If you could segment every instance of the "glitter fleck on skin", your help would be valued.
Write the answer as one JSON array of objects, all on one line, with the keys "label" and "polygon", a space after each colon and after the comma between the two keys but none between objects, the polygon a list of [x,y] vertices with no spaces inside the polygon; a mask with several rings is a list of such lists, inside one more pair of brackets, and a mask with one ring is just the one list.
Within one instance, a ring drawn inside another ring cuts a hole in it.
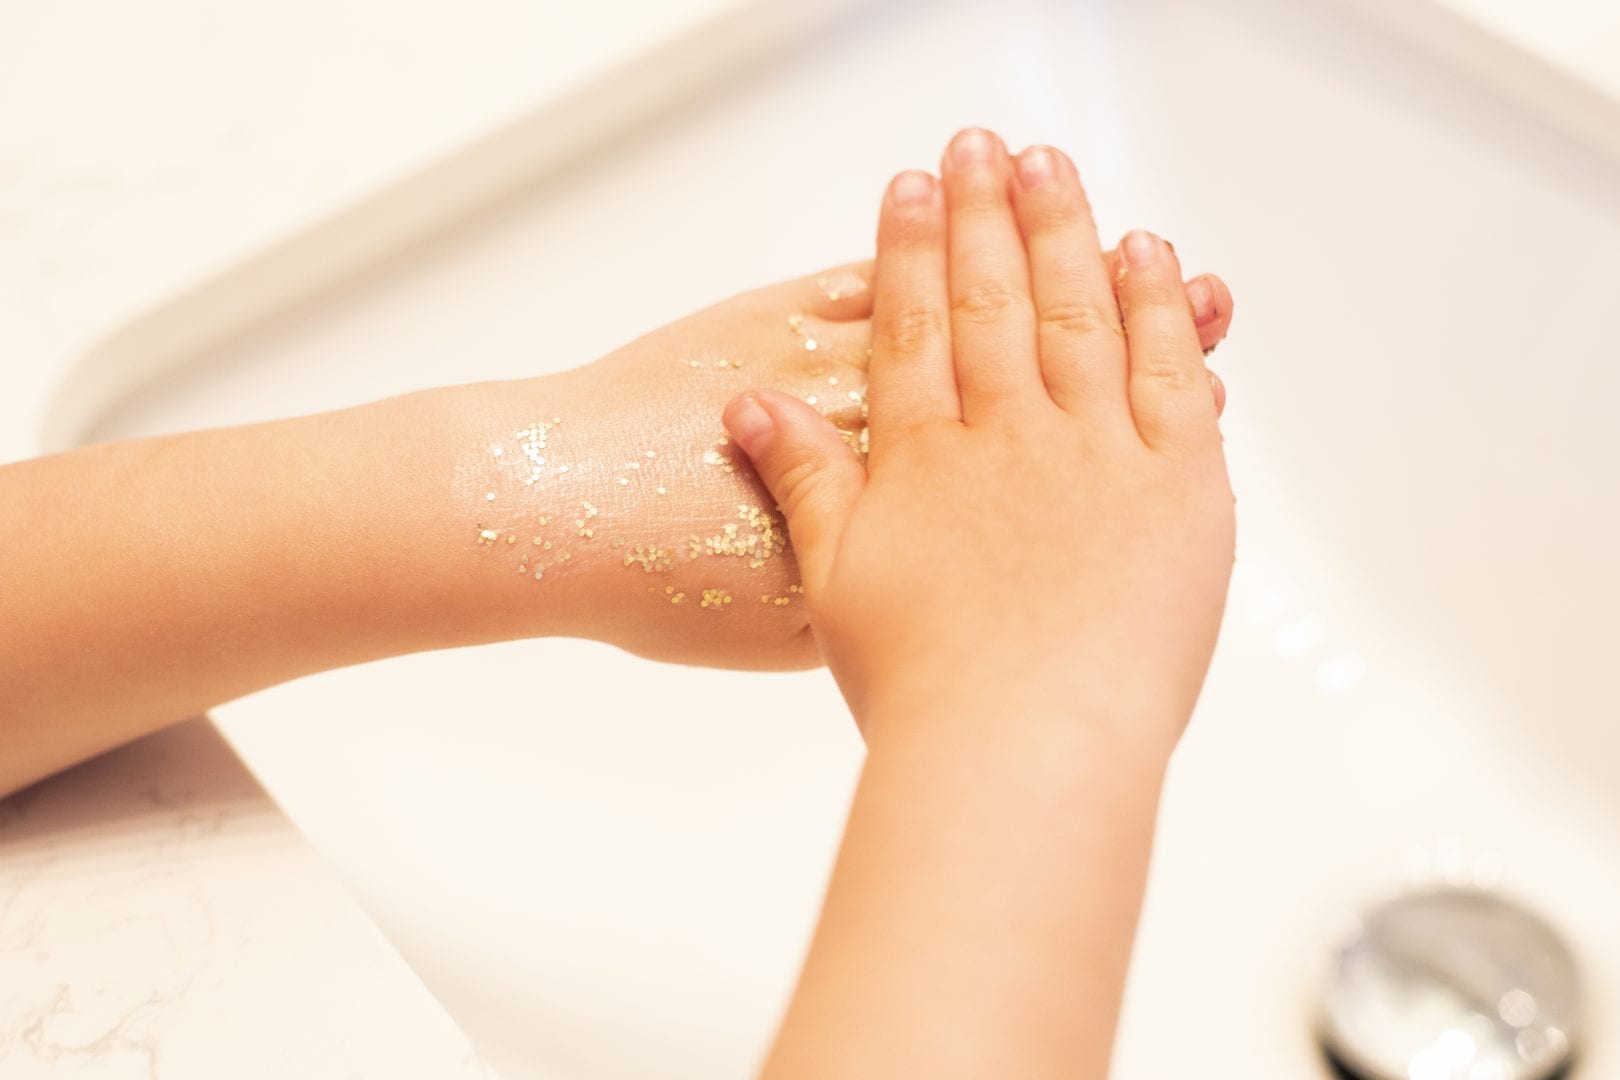
[{"label": "glitter fleck on skin", "polygon": [[806,338],[804,342],[804,347],[806,351],[815,351],[818,347],[818,343],[816,339],[812,338]]},{"label": "glitter fleck on skin", "polygon": [[492,491],[486,493],[485,497],[486,501],[493,501],[497,498],[497,494]]},{"label": "glitter fleck on skin", "polygon": [[560,419],[554,417],[550,424],[537,420],[516,431],[513,436],[519,440],[519,446],[527,464],[527,473],[523,478],[524,486],[531,486],[540,482],[543,477],[542,467],[546,464],[546,459],[541,452],[547,448],[549,435],[553,427],[560,423]]},{"label": "glitter fleck on skin", "polygon": [[674,557],[670,549],[651,545],[636,545],[631,551],[623,556],[623,567],[640,566],[645,573],[666,572],[674,567]]},{"label": "glitter fleck on skin", "polygon": [[486,529],[482,529],[479,534],[479,541],[481,544],[492,545],[498,537],[498,533],[494,530]]},{"label": "glitter fleck on skin", "polygon": [[744,532],[742,526],[734,522],[724,524],[719,533],[705,538],[694,534],[687,539],[687,557],[693,560],[706,556],[732,557],[745,560],[751,569],[761,569],[772,556],[787,551],[787,536],[775,517],[759,508],[745,504],[738,507],[738,518],[752,531]]},{"label": "glitter fleck on skin", "polygon": [[732,602],[732,597],[730,593],[718,588],[707,588],[702,591],[700,603],[700,608],[713,608],[717,609]]}]

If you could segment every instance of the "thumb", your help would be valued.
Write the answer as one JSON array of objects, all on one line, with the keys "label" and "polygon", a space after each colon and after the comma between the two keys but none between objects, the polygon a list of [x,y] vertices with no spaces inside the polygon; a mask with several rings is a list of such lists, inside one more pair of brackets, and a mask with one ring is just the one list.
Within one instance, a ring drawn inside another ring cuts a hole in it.
[{"label": "thumb", "polygon": [[865,485],[866,469],[832,423],[806,403],[791,395],[773,391],[753,391],[735,398],[726,408],[722,421],[733,440],[743,449],[784,515],[805,584],[810,591],[819,591],[827,580],[839,540],[854,503]]}]

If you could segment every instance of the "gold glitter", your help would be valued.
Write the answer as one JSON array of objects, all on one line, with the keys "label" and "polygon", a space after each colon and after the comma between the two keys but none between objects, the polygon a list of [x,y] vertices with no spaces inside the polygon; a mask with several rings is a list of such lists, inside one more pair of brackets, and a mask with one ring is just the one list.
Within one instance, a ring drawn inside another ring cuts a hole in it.
[{"label": "gold glitter", "polygon": [[731,362],[731,367],[734,369],[741,369],[743,365],[743,360],[734,358]]},{"label": "gold glitter", "polygon": [[527,572],[527,565],[526,561],[520,563],[517,569],[518,574],[522,574]]},{"label": "gold glitter", "polygon": [[539,547],[542,543],[542,537],[537,535],[533,539],[532,544]]},{"label": "gold glitter", "polygon": [[543,576],[543,568],[534,570],[533,579],[537,581],[542,580]]},{"label": "gold glitter", "polygon": [[717,368],[724,369],[728,368],[730,364],[729,360],[725,359],[721,359],[716,361],[714,366]]},{"label": "gold glitter", "polygon": [[547,540],[542,543],[542,550],[551,550],[553,546],[551,540]]},{"label": "gold glitter", "polygon": [[559,554],[558,559],[559,562],[568,562],[571,558],[571,551],[564,550]]},{"label": "gold glitter", "polygon": [[707,537],[692,535],[687,542],[687,551],[689,559],[696,559],[704,555],[733,557],[746,560],[750,568],[756,569],[764,566],[769,558],[786,550],[787,540],[785,532],[779,528],[777,519],[760,508],[744,504],[738,506],[738,519],[752,531],[745,533],[741,525],[731,522],[724,524],[718,534]]},{"label": "gold glitter", "polygon": [[653,450],[645,450],[645,456],[650,459],[655,458],[657,453]]},{"label": "gold glitter", "polygon": [[513,434],[519,441],[520,447],[528,466],[528,473],[523,479],[524,486],[532,486],[542,478],[541,466],[545,465],[545,458],[540,452],[546,448],[550,428],[561,421],[555,418],[551,425],[537,420],[518,430]]},{"label": "gold glitter", "polygon": [[788,317],[788,327],[796,334],[802,332],[805,320],[803,315],[799,314],[795,314]]},{"label": "gold glitter", "polygon": [[710,449],[706,450],[702,459],[705,464],[719,466],[728,474],[736,472],[736,466],[726,454],[721,453],[718,447],[729,445],[729,439],[722,435]]},{"label": "gold glitter", "polygon": [[689,366],[692,368],[698,368],[700,365],[699,360],[693,359],[688,361]]},{"label": "gold glitter", "polygon": [[806,338],[804,342],[804,347],[806,351],[815,351],[818,347],[818,343],[816,339],[812,338]]},{"label": "gold glitter", "polygon": [[628,468],[635,470],[640,470],[642,466],[640,462],[634,461],[628,462]]},{"label": "gold glitter", "polygon": [[479,534],[479,539],[480,543],[493,544],[498,537],[496,530],[484,529]]},{"label": "gold glitter", "polygon": [[618,484],[622,486],[628,485],[629,481],[627,478],[623,477],[614,478]]},{"label": "gold glitter", "polygon": [[847,397],[852,401],[859,402],[862,400],[862,396],[860,392],[855,390],[848,391]]},{"label": "gold glitter", "polygon": [[685,592],[678,592],[669,597],[669,599],[671,604],[680,604],[685,598]]},{"label": "gold glitter", "polygon": [[591,518],[599,515],[599,510],[589,500],[581,502],[585,518]]},{"label": "gold glitter", "polygon": [[638,545],[623,557],[623,566],[639,565],[645,573],[663,572],[672,569],[674,564],[674,558],[670,549],[649,545]]},{"label": "gold glitter", "polygon": [[814,405],[818,404],[818,397],[815,395],[810,395],[805,399],[807,404]]},{"label": "gold glitter", "polygon": [[502,447],[498,446],[493,446],[491,450],[492,455],[497,458],[502,457],[504,452]]},{"label": "gold glitter", "polygon": [[667,494],[667,489],[663,486],[658,486],[656,489],[657,494],[662,495]]},{"label": "gold glitter", "polygon": [[486,493],[485,497],[487,501],[494,501],[497,496],[495,492],[491,491]]},{"label": "gold glitter", "polygon": [[549,524],[549,517],[542,515],[538,517],[538,524],[543,527]]},{"label": "gold glitter", "polygon": [[516,543],[517,537],[513,534],[508,534],[506,538],[506,543],[510,545]]},{"label": "gold glitter", "polygon": [[722,589],[714,588],[703,589],[700,603],[700,607],[707,608],[717,608],[732,602],[732,595]]},{"label": "gold glitter", "polygon": [[839,382],[838,378],[835,376],[830,376],[827,381],[829,386],[836,387]]},{"label": "gold glitter", "polygon": [[558,467],[558,473],[565,473],[569,471],[570,465],[564,464]]}]

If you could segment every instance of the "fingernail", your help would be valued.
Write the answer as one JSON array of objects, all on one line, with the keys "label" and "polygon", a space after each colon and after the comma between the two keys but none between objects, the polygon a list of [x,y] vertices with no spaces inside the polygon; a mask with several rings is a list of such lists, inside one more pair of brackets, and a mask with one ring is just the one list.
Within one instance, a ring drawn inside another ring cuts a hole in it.
[{"label": "fingernail", "polygon": [[1187,287],[1187,293],[1196,325],[1204,325],[1214,320],[1217,314],[1213,289],[1207,280],[1201,277],[1192,281]]},{"label": "fingernail", "polygon": [[770,414],[753,395],[744,395],[733,400],[724,412],[723,421],[728,432],[749,456],[753,457],[764,451],[774,430],[774,422]]},{"label": "fingernail", "polygon": [[951,157],[954,164],[967,165],[988,160],[993,150],[992,138],[988,132],[982,129],[975,128],[962,131],[954,139],[951,146]]},{"label": "fingernail", "polygon": [[1129,267],[1138,268],[1150,265],[1158,258],[1161,241],[1153,234],[1143,230],[1134,230],[1127,234],[1121,246],[1125,262]]},{"label": "fingernail", "polygon": [[1017,176],[1021,186],[1027,191],[1035,190],[1050,179],[1054,171],[1053,155],[1048,148],[1038,146],[1025,149],[1018,156],[1016,165]]},{"label": "fingernail", "polygon": [[891,183],[891,197],[896,205],[915,205],[928,202],[932,199],[934,190],[934,178],[929,174],[915,169],[898,174]]}]

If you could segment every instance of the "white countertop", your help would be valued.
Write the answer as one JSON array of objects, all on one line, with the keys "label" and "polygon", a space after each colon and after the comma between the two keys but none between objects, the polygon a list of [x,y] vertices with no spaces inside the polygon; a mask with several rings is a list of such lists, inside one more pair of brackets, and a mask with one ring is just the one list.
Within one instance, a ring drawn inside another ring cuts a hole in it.
[{"label": "white countertop", "polygon": [[50,779],[0,803],[0,1076],[15,1080],[37,1077],[272,1080],[355,1077],[493,1079],[466,1038],[206,720],[191,720]]}]

